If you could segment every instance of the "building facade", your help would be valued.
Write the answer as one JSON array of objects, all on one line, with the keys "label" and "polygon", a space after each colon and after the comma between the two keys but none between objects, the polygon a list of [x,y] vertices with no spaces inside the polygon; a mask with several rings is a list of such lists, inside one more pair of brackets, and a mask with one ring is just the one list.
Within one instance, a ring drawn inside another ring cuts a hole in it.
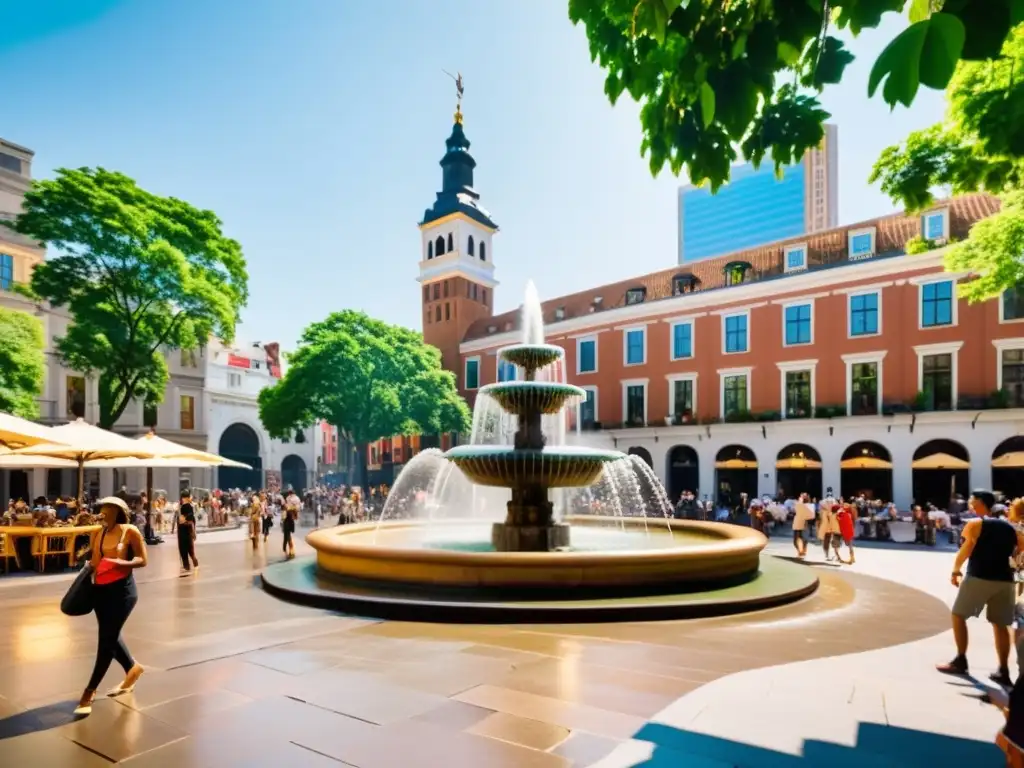
[{"label": "building facade", "polygon": [[[564,347],[568,381],[586,389],[586,399],[571,418],[578,442],[632,452],[647,461],[674,497],[685,489],[723,499],[737,494],[864,493],[907,507],[913,500],[947,502],[951,488],[992,487],[1015,493],[1024,491],[1015,473],[994,468],[992,459],[1024,445],[1018,434],[1024,430],[1024,293],[1011,292],[996,300],[971,305],[957,297],[957,286],[971,275],[944,272],[943,258],[948,242],[965,237],[974,222],[997,211],[997,200],[977,194],[947,201],[918,216],[899,214],[787,240],[546,301],[542,305],[547,341]],[[470,402],[483,385],[516,376],[499,362],[496,351],[523,338],[517,311],[478,320],[470,326],[460,346],[459,387]],[[908,240],[927,237],[933,249],[914,255],[905,253]],[[923,459],[938,454],[953,458],[931,473]]]},{"label": "building facade", "polygon": [[749,163],[732,168],[730,181],[714,194],[707,188],[688,185],[678,191],[678,217],[679,265],[739,251],[760,245],[836,227],[838,222],[838,131],[835,125],[825,125],[825,138],[820,146],[807,152],[801,162],[785,168],[781,177],[777,177],[770,161],[756,169]]}]

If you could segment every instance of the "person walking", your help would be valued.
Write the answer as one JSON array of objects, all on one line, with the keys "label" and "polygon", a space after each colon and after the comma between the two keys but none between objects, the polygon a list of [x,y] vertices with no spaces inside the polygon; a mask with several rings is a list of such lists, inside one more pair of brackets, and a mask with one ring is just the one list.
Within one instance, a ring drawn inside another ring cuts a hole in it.
[{"label": "person walking", "polygon": [[821,504],[818,525],[818,535],[822,543],[826,563],[832,560],[830,549],[834,550],[835,557],[839,560],[840,536],[840,528],[836,513],[838,508],[838,504]]},{"label": "person walking", "polygon": [[177,518],[177,536],[178,550],[182,565],[180,575],[185,576],[192,572],[193,567],[197,571],[199,567],[199,563],[195,553],[196,524],[195,509],[189,490],[182,490],[181,497]]},{"label": "person walking", "polygon": [[107,694],[112,697],[131,692],[146,669],[133,659],[120,633],[137,602],[138,596],[133,570],[148,565],[146,544],[138,528],[129,523],[129,507],[125,501],[117,497],[106,497],[97,503],[103,520],[103,530],[94,542],[90,562],[94,575],[93,595],[94,609],[98,625],[98,639],[96,657],[92,673],[74,714],[80,716],[91,714],[96,691],[114,659],[125,671],[125,679]]},{"label": "person walking", "polygon": [[293,559],[295,556],[295,551],[293,538],[301,506],[301,501],[294,491],[290,491],[285,500],[284,509],[284,513],[282,517],[283,549],[287,559]]},{"label": "person walking", "polygon": [[793,544],[796,549],[798,557],[803,558],[806,556],[807,544],[805,537],[805,530],[809,521],[813,520],[814,514],[808,502],[808,494],[802,493],[799,498],[799,500],[795,505],[793,524]]},{"label": "person walking", "polygon": [[[962,535],[963,543],[956,556],[950,582],[959,589],[952,610],[952,623],[957,654],[951,662],[937,666],[937,670],[945,674],[966,675],[968,671],[967,651],[968,647],[967,619],[979,616],[983,609],[993,629],[999,668],[989,679],[1006,687],[1013,685],[1007,668],[1011,641],[1011,628],[1015,620],[1015,595],[1014,572],[1010,559],[1019,551],[1024,550],[1024,533],[1014,525],[1020,519],[999,519],[991,516],[995,501],[994,493],[987,490],[975,490],[970,497],[969,508],[979,517],[965,524]],[[1016,518],[1021,514],[1020,505],[1013,505],[1009,513]],[[961,569],[966,561],[968,574],[964,577]]]}]

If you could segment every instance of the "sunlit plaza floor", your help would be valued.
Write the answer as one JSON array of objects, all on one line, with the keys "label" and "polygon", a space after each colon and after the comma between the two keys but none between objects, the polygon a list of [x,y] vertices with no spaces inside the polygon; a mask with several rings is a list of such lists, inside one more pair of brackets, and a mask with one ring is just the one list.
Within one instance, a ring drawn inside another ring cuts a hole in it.
[{"label": "sunlit plaza floor", "polygon": [[[873,547],[859,549],[857,566],[842,569],[818,563],[822,588],[798,604],[736,617],[669,622],[585,625],[487,626],[386,622],[335,615],[278,601],[258,586],[261,567],[282,557],[276,528],[268,549],[253,553],[239,530],[200,536],[200,574],[180,579],[173,539],[151,550],[151,566],[138,574],[140,601],[124,632],[130,649],[148,670],[134,693],[115,700],[99,699],[90,718],[76,721],[70,715],[93,664],[95,620],[63,617],[57,606],[71,576],[0,577],[0,766],[290,766],[545,768],[559,766],[833,766],[1000,765],[1000,756],[992,743],[1002,717],[982,698],[981,682],[943,678],[932,667],[952,654],[947,608],[956,593],[948,583],[951,552]],[[971,672],[983,681],[995,661],[990,632],[982,622],[972,622]],[[100,690],[118,684],[123,673],[115,664]],[[787,556],[793,549],[779,537],[769,550]]]}]

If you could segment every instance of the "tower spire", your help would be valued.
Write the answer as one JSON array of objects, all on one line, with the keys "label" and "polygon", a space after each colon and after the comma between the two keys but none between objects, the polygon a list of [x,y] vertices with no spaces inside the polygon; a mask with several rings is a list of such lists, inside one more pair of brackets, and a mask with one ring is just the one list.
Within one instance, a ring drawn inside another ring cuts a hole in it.
[{"label": "tower spire", "polygon": [[454,76],[445,70],[443,70],[448,76],[452,78],[455,83],[457,96],[457,103],[456,110],[454,114],[454,123],[460,125],[463,123],[463,115],[461,109],[461,103],[464,93],[464,84],[461,72]]}]

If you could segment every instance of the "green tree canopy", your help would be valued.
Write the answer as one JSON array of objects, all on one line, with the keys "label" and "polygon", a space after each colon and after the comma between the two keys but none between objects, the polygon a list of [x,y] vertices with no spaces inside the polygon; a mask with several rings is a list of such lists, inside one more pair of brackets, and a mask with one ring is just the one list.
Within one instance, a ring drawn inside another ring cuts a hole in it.
[{"label": "green tree canopy", "polygon": [[180,200],[148,193],[125,175],[101,169],[59,169],[54,180],[35,181],[24,199],[23,211],[10,227],[55,249],[48,260],[36,267],[26,292],[57,307],[66,306],[73,315],[65,336],[56,340],[56,349],[66,366],[78,371],[100,375],[101,426],[112,427],[133,398],[160,403],[169,376],[164,353],[174,349],[191,350],[204,345],[212,334],[230,342],[248,291],[246,266],[239,243],[222,235],[220,219],[212,211],[200,210]]},{"label": "green tree canopy", "polygon": [[831,116],[821,106],[816,95],[827,85],[839,83],[853,56],[831,30],[846,30],[855,35],[864,29],[877,27],[886,12],[907,12],[911,24],[879,55],[869,79],[870,94],[880,87],[888,105],[911,104],[920,86],[943,89],[960,61],[993,61],[1014,24],[1024,20],[1024,0],[569,0],[569,19],[586,27],[592,59],[606,70],[605,92],[614,104],[624,91],[641,103],[642,153],[648,156],[651,172],[656,175],[667,163],[675,175],[685,169],[692,184],[709,184],[714,191],[729,178],[731,164],[740,156],[756,165],[769,156],[777,169],[796,161],[823,139],[823,122]]},{"label": "green tree canopy", "polygon": [[288,356],[288,368],[281,382],[260,392],[259,402],[261,422],[272,436],[283,437],[320,419],[333,425],[359,448],[362,476],[364,484],[367,444],[394,435],[429,434],[469,430],[470,411],[456,389],[455,376],[441,367],[440,351],[424,342],[420,333],[379,321],[357,311],[344,310],[306,328],[295,352]]},{"label": "green tree canopy", "polygon": [[44,339],[43,328],[39,319],[27,313],[0,307],[0,407],[0,411],[31,419],[37,418],[39,414],[37,398],[42,394],[44,376]]},{"label": "green tree canopy", "polygon": [[1021,191],[1024,178],[1024,27],[1016,27],[1004,44],[1001,59],[987,63],[962,62],[951,80],[947,94],[947,110],[944,122],[910,134],[904,142],[884,149],[869,178],[895,201],[913,211],[932,205],[935,189],[956,194],[983,191],[1001,195],[1004,203],[1001,212],[975,225],[967,240],[950,248],[945,263],[950,270],[972,272],[978,278],[961,284],[961,295],[972,301],[984,300],[1024,283],[1024,195]]}]

